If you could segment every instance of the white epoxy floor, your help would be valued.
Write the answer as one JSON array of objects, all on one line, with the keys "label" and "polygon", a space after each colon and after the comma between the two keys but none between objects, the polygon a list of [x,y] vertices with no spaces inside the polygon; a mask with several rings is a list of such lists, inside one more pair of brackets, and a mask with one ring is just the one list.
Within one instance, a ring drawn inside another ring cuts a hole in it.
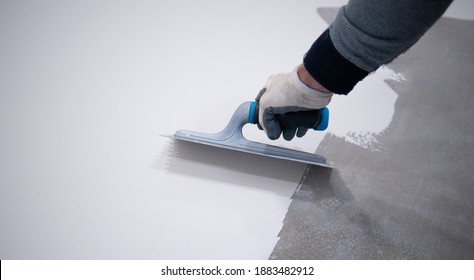
[{"label": "white epoxy floor", "polygon": [[[316,8],[341,5],[343,1],[56,1],[4,1],[0,2],[0,151],[0,259],[68,258],[106,259],[267,259],[274,247],[293,193],[305,169],[305,165],[212,150],[192,151],[193,147],[177,145],[166,136],[179,129],[215,132],[224,127],[234,110],[241,102],[253,99],[270,74],[292,70],[315,39],[328,25],[316,14]],[[314,132],[303,139],[283,144],[296,149],[314,151],[322,136]],[[262,138],[254,128],[249,128],[249,134]]]},{"label": "white epoxy floor", "polygon": [[1,259],[22,258],[216,258],[266,259],[272,251],[293,193],[305,169],[303,165],[237,156],[219,162],[219,153],[212,153],[202,162],[174,156],[180,149],[168,138],[159,136],[173,134],[178,128],[212,132],[220,130],[241,102],[253,99],[271,73],[291,70],[301,59],[302,55],[325,25],[317,15],[313,1],[277,1],[89,1],[69,2],[59,1],[1,1],[0,6],[0,72],[0,124],[2,136],[0,142],[0,255]]}]

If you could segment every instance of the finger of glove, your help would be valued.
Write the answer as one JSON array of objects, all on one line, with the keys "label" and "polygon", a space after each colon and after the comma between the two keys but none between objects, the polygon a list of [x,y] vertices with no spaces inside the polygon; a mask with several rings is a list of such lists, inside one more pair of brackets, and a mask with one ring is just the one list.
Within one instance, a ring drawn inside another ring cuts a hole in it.
[{"label": "finger of glove", "polygon": [[283,138],[288,141],[292,140],[294,137],[297,130],[297,128],[291,128],[287,129],[284,129],[282,135],[283,133]]},{"label": "finger of glove", "polygon": [[300,129],[299,127],[296,133],[296,136],[299,138],[303,137],[307,132],[308,130],[308,128],[304,128],[300,127]]},{"label": "finger of glove", "polygon": [[263,126],[264,126],[266,130],[265,131],[269,139],[274,140],[278,139],[280,137],[282,130],[280,124],[276,118],[275,119],[276,116],[273,111],[273,107],[268,107],[270,108],[266,108],[263,114]]},{"label": "finger of glove", "polygon": [[[277,118],[280,124],[283,129],[292,128],[313,128],[317,123],[319,119],[319,114],[318,110],[311,109],[302,107],[292,106],[288,106],[286,107],[279,107],[273,108],[273,113],[279,116],[275,118]],[[302,135],[307,131],[301,131]]]}]

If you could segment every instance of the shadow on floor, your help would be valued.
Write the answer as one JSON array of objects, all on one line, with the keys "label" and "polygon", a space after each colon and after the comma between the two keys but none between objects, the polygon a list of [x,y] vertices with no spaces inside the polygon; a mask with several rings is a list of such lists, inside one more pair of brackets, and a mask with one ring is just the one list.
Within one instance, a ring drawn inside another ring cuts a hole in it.
[{"label": "shadow on floor", "polygon": [[195,143],[177,140],[170,140],[169,144],[155,160],[153,164],[152,168],[159,169],[184,176],[219,182],[225,184],[233,185],[237,184],[239,185],[282,194],[289,197],[294,190],[296,185],[305,169],[306,164],[262,156]]}]

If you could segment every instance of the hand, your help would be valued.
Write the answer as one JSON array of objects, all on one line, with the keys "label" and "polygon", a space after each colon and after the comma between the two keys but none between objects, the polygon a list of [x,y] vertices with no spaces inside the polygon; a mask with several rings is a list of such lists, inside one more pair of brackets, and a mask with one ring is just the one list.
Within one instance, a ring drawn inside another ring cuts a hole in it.
[{"label": "hand", "polygon": [[317,83],[306,70],[303,65],[301,65],[290,73],[284,73],[273,75],[269,78],[264,88],[256,99],[259,104],[259,128],[263,129],[269,138],[273,140],[278,139],[282,133],[285,140],[291,140],[295,136],[300,137],[304,136],[309,128],[314,128],[320,119],[319,115],[315,109],[320,109],[328,105],[331,99],[333,94]]}]

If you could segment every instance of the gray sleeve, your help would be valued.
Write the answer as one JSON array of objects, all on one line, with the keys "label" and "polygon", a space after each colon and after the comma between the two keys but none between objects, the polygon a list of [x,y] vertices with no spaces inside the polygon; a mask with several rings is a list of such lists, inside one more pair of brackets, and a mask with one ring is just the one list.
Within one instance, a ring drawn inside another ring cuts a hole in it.
[{"label": "gray sleeve", "polygon": [[341,8],[335,21],[330,25],[329,30],[330,37],[335,48],[342,56],[360,68],[368,72],[374,71],[380,66],[388,63],[412,46],[442,15],[453,0],[351,0],[347,5]]}]

